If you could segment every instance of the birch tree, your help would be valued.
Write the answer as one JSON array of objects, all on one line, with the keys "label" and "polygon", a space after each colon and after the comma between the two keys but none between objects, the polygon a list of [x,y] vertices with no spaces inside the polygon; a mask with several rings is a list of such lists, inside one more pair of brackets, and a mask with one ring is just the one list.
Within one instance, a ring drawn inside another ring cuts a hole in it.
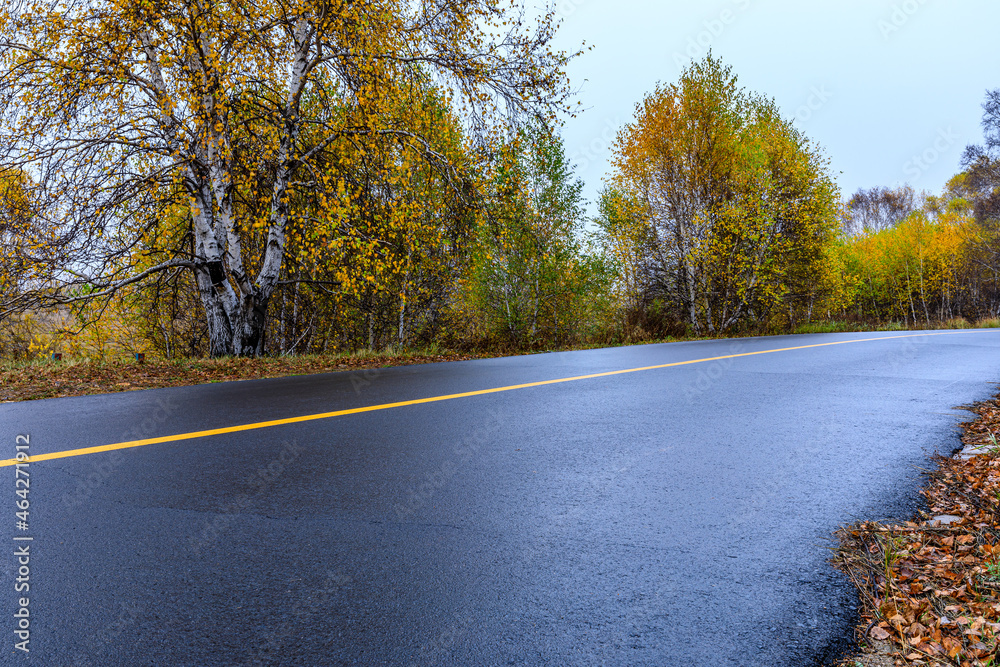
[{"label": "birch tree", "polygon": [[825,248],[836,234],[837,190],[822,154],[781,115],[773,101],[742,90],[730,68],[710,55],[686,69],[677,83],[659,86],[637,106],[635,120],[621,131],[613,150],[615,171],[608,184],[624,197],[640,206],[628,216],[649,230],[647,283],[697,334],[768,323],[781,306],[805,296],[813,274],[822,270]]},{"label": "birch tree", "polygon": [[[165,271],[192,271],[208,326],[211,355],[257,355],[263,350],[268,304],[280,280],[291,221],[320,197],[336,202],[345,193],[328,190],[321,166],[342,143],[376,135],[399,139],[408,151],[458,182],[460,175],[414,130],[384,112],[400,88],[429,78],[442,91],[479,141],[488,142],[513,118],[529,114],[547,117],[566,108],[568,91],[563,69],[568,56],[549,47],[557,24],[551,9],[529,24],[515,2],[488,0],[407,2],[403,0],[83,0],[57,4],[17,0],[0,11],[0,170],[21,169],[37,181],[48,222],[62,231],[65,264],[46,286],[0,304],[0,315],[24,307],[104,297]],[[152,266],[132,259],[142,240],[156,242],[164,214],[179,207],[186,211],[188,233],[154,252],[164,258]],[[245,214],[264,206],[264,217]],[[73,289],[86,284],[86,297]]]},{"label": "birch tree", "polygon": [[542,124],[526,127],[512,137],[495,158],[487,186],[489,198],[464,287],[466,322],[479,331],[472,334],[503,345],[528,346],[549,343],[561,344],[582,338],[605,296],[608,281],[604,267],[585,245],[583,185],[575,176],[573,165],[567,160],[560,135]]}]

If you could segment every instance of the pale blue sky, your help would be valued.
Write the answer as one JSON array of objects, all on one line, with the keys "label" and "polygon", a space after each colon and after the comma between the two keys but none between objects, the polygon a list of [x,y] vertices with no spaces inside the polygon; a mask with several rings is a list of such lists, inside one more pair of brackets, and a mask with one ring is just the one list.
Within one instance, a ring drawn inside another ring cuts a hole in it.
[{"label": "pale blue sky", "polygon": [[798,0],[718,0],[647,2],[636,0],[556,0],[563,22],[556,45],[568,51],[584,41],[596,47],[573,62],[568,72],[586,111],[567,121],[563,131],[567,153],[576,163],[592,205],[608,170],[609,148],[619,126],[631,121],[636,103],[659,82],[674,82],[692,53],[700,59],[709,48],[736,72],[743,87],[775,99],[782,111],[825,149],[845,197],[863,186],[909,184],[937,193],[958,168],[964,146],[981,141],[981,104],[987,89],[1000,87],[1000,4],[995,0]]}]

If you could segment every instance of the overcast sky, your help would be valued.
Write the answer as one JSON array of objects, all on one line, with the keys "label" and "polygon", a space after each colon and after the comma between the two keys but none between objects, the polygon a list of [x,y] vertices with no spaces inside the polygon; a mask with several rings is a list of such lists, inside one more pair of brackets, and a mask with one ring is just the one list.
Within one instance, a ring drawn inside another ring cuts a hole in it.
[{"label": "overcast sky", "polygon": [[636,104],[660,82],[673,83],[691,57],[701,58],[709,48],[734,70],[744,88],[774,98],[781,110],[826,151],[845,197],[862,187],[909,183],[919,190],[940,191],[946,181],[957,172],[963,147],[981,141],[981,104],[988,88],[1000,88],[1000,3],[995,0],[702,0],[692,1],[592,0],[556,0],[563,23],[556,46],[570,51],[584,41],[595,48],[572,62],[568,72],[586,111],[567,121],[563,131],[567,153],[576,163],[592,207],[608,169],[609,148],[619,127],[632,120]]}]

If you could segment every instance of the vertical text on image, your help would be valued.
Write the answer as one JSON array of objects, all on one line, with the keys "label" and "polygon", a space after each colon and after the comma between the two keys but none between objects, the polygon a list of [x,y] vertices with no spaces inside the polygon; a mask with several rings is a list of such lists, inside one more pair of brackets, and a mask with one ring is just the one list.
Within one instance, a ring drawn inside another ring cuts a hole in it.
[{"label": "vertical text on image", "polygon": [[28,595],[30,591],[30,543],[33,538],[23,533],[29,530],[30,504],[30,483],[29,460],[30,437],[26,435],[17,435],[15,442],[15,503],[15,526],[18,532],[15,536],[14,556],[17,562],[16,576],[14,582],[14,590],[17,595],[17,609],[14,614],[15,622],[15,649],[28,653],[30,638],[30,613],[29,609],[30,599]]}]

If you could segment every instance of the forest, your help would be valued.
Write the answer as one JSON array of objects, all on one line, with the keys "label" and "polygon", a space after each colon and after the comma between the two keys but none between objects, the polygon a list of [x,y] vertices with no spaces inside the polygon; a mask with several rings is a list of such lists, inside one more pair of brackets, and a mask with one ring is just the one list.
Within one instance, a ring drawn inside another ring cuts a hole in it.
[{"label": "forest", "polygon": [[270,0],[254,5],[167,0],[58,6],[14,2],[0,13],[0,360],[31,360],[58,354],[75,359],[245,357],[417,349],[527,351],[696,337],[873,329],[1000,326],[1000,90],[987,91],[982,111],[983,143],[966,148],[958,172],[939,193],[894,183],[842,194],[823,148],[805,135],[765,92],[746,91],[731,68],[710,53],[645,95],[614,142],[612,168],[590,209],[559,130],[577,112],[565,67],[577,54],[553,50],[554,12],[529,23],[515,6],[493,0],[424,3]]}]

